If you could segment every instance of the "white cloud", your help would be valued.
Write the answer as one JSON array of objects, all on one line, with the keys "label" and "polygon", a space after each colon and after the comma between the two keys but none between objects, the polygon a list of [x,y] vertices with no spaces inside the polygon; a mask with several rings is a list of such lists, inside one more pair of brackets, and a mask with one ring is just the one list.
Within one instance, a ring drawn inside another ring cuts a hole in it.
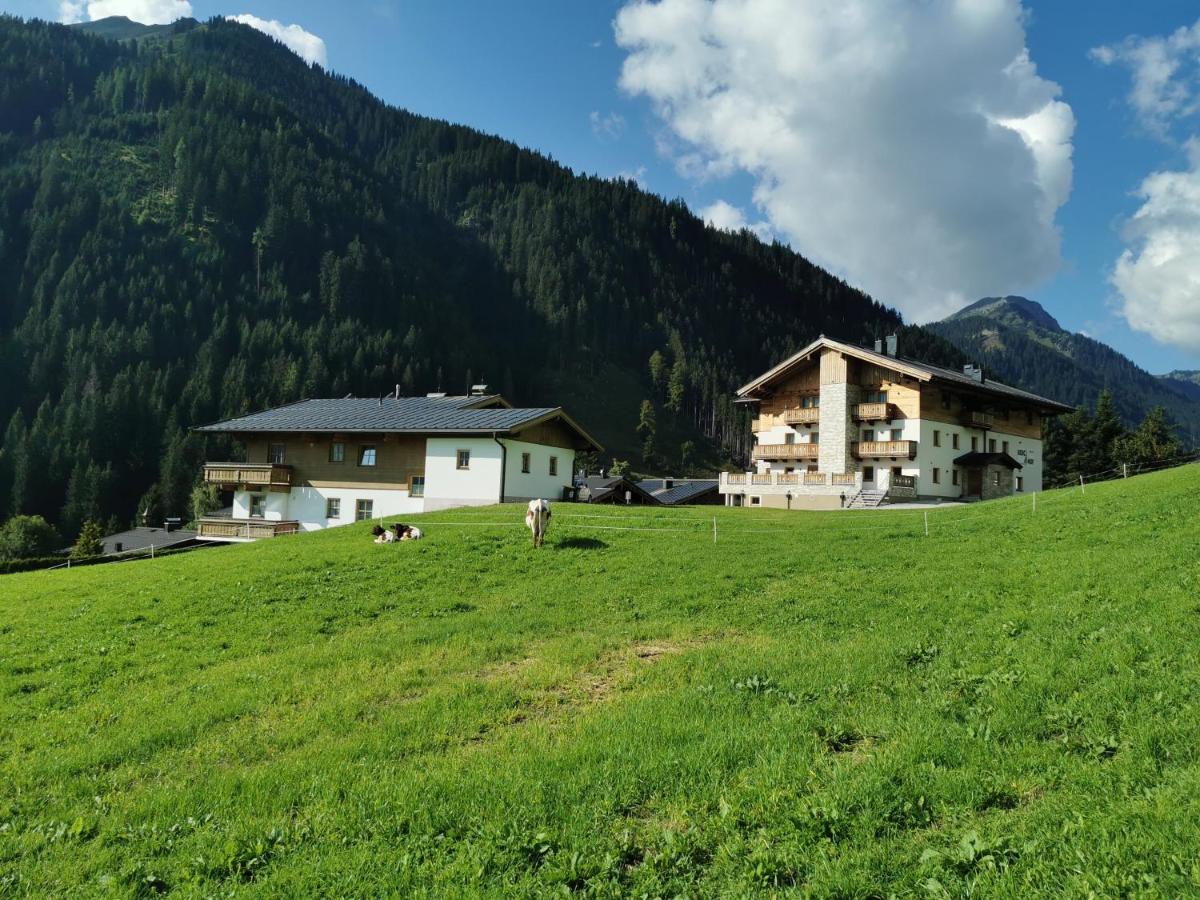
[{"label": "white cloud", "polygon": [[762,221],[752,223],[747,220],[744,210],[727,202],[722,198],[699,210],[698,215],[711,226],[717,229],[736,232],[745,229],[749,229],[757,234],[762,240],[771,240],[771,229],[769,223]]},{"label": "white cloud", "polygon": [[787,237],[797,249],[919,320],[937,317],[978,296],[1021,292],[1056,272],[1060,262],[1056,211],[1070,193],[1074,118],[1055,84],[1039,77],[1025,45],[1024,13],[1018,0],[807,0],[663,0],[654,3],[630,0],[614,21],[617,43],[627,51],[620,82],[627,92],[648,97],[673,136],[675,165],[690,178],[718,178],[740,169],[755,177],[754,202],[775,232]]},{"label": "white cloud", "polygon": [[82,21],[84,9],[84,3],[80,0],[60,0],[59,7],[59,22],[66,24],[73,24]]},{"label": "white cloud", "polygon": [[625,119],[619,114],[615,112],[610,112],[606,115],[602,115],[599,111],[592,111],[589,116],[589,120],[594,135],[599,138],[609,140],[619,139],[625,130]]},{"label": "white cloud", "polygon": [[60,20],[64,22],[76,22],[81,20],[84,7],[89,19],[94,21],[112,16],[122,16],[143,24],[167,24],[180,18],[192,16],[192,4],[186,0],[90,0],[75,2],[63,0],[60,4]]},{"label": "white cloud", "polygon": [[296,24],[285,25],[276,20],[266,20],[249,13],[245,13],[226,17],[227,19],[238,22],[260,31],[278,40],[307,62],[319,64],[323,68],[327,68],[327,50],[324,40]]},{"label": "white cloud", "polygon": [[1119,258],[1110,279],[1121,296],[1123,314],[1133,328],[1146,332],[1159,341],[1200,355],[1200,141],[1193,139],[1188,145],[1189,166],[1184,170],[1154,172],[1143,181],[1137,193],[1144,202],[1126,226],[1126,238],[1130,245]]},{"label": "white cloud", "polygon": [[1132,72],[1132,80],[1128,100],[1143,127],[1155,136],[1166,138],[1173,120],[1194,114],[1198,108],[1196,86],[1200,79],[1200,20],[1193,25],[1179,28],[1168,36],[1130,36],[1117,44],[1097,47],[1090,52],[1091,58],[1104,65],[1120,64]]}]

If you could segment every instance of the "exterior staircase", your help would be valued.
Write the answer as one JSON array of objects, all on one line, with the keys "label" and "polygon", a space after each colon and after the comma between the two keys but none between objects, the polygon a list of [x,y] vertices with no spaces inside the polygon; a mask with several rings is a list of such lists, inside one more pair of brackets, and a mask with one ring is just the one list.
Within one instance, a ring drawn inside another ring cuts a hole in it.
[{"label": "exterior staircase", "polygon": [[862,489],[850,499],[846,508],[855,509],[859,509],[876,508],[887,502],[887,490]]}]

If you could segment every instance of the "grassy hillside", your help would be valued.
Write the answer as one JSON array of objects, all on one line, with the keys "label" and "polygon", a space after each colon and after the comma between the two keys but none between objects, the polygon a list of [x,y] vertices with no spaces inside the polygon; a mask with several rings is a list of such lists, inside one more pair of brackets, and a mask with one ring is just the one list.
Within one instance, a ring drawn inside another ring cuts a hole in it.
[{"label": "grassy hillside", "polygon": [[85,896],[179,891],[188,895],[523,895],[576,889],[596,895],[745,894],[777,889],[828,895],[1188,894],[1200,889],[1200,735],[1195,507],[1199,466],[1089,488],[1011,501],[930,512],[927,538],[921,512],[803,513],[717,509],[718,542],[712,543],[712,510],[650,511],[558,506],[549,543],[538,553],[529,544],[512,507],[426,515],[427,541],[375,547],[362,526],[161,560],[1,578],[0,892]]}]

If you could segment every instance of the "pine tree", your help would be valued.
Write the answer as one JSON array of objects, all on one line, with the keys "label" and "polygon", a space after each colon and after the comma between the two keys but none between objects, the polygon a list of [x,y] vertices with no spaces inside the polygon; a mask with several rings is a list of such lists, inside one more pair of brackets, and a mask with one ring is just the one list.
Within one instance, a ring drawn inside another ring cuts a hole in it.
[{"label": "pine tree", "polygon": [[89,519],[83,526],[76,541],[71,550],[71,557],[77,559],[97,556],[103,553],[103,541],[104,533],[99,522]]},{"label": "pine tree", "polygon": [[1115,440],[1113,453],[1116,465],[1138,466],[1171,460],[1181,455],[1182,445],[1176,434],[1176,427],[1168,420],[1165,409],[1157,405],[1150,410],[1137,429]]}]

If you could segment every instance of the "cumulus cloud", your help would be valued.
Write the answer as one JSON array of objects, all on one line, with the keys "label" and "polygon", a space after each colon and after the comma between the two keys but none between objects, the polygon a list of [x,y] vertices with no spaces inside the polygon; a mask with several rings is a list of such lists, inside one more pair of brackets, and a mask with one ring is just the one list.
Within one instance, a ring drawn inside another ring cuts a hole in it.
[{"label": "cumulus cloud", "polygon": [[1121,310],[1131,327],[1146,332],[1159,341],[1200,355],[1200,141],[1193,139],[1188,146],[1189,166],[1184,170],[1155,172],[1145,179],[1137,192],[1143,203],[1126,226],[1127,247],[1117,261],[1110,280],[1121,296]]},{"label": "cumulus cloud", "polygon": [[1200,20],[1190,26],[1180,27],[1170,35],[1146,37],[1131,35],[1118,44],[1097,47],[1090,52],[1091,58],[1104,65],[1121,65],[1131,71],[1131,84],[1128,100],[1143,127],[1155,136],[1167,138],[1173,120],[1194,114],[1199,107],[1195,88],[1200,81]]},{"label": "cumulus cloud", "polygon": [[624,133],[626,122],[620,114],[613,112],[603,115],[598,111],[591,111],[589,119],[593,133],[598,138],[610,140],[616,140]]},{"label": "cumulus cloud", "polygon": [[753,231],[764,240],[771,240],[771,231],[769,223],[761,221],[750,223],[747,218],[743,209],[733,205],[723,199],[719,200],[699,210],[699,216],[707,223],[717,229],[729,231],[739,231],[747,228]]},{"label": "cumulus cloud", "polygon": [[[1182,147],[1187,161],[1184,168],[1151,172],[1135,192],[1142,204],[1123,229],[1126,247],[1116,261],[1109,279],[1119,295],[1119,309],[1132,328],[1146,332],[1157,340],[1200,355],[1200,140],[1194,134],[1196,115],[1200,108],[1197,86],[1200,82],[1200,21],[1164,36],[1130,36],[1117,44],[1094,48],[1092,58],[1105,65],[1121,65],[1130,71],[1129,105],[1143,128],[1172,147]],[[1190,137],[1178,142],[1174,135],[1191,133]]]},{"label": "cumulus cloud", "polygon": [[192,6],[188,0],[59,0],[59,17],[61,22],[70,23],[82,21],[85,10],[88,18],[93,21],[113,16],[122,16],[143,24],[165,24],[192,15]]},{"label": "cumulus cloud", "polygon": [[741,169],[755,177],[754,202],[772,228],[804,253],[920,321],[941,316],[970,299],[1025,290],[1054,273],[1061,262],[1055,213],[1071,191],[1073,116],[1057,85],[1039,77],[1025,45],[1024,14],[1018,0],[812,0],[800,4],[789,0],[633,0],[621,9],[614,24],[617,43],[628,52],[620,78],[625,91],[650,98],[678,147],[672,158],[689,178],[719,178]]},{"label": "cumulus cloud", "polygon": [[315,63],[327,68],[327,50],[324,40],[296,24],[285,25],[276,20],[266,20],[248,13],[226,16],[227,19],[238,22],[260,31],[278,40],[311,65]]}]

